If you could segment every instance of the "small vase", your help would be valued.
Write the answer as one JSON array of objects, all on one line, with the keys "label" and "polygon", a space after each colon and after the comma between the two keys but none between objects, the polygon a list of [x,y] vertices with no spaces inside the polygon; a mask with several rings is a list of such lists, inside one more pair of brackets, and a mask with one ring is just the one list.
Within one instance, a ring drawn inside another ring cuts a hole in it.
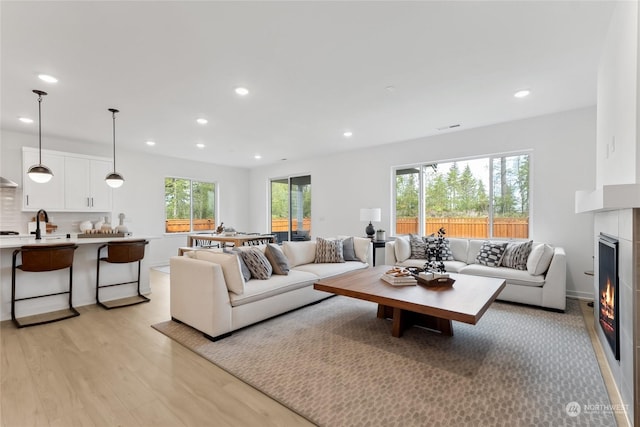
[{"label": "small vase", "polygon": [[376,234],[376,240],[381,241],[386,240],[386,232],[384,231],[377,231]]}]

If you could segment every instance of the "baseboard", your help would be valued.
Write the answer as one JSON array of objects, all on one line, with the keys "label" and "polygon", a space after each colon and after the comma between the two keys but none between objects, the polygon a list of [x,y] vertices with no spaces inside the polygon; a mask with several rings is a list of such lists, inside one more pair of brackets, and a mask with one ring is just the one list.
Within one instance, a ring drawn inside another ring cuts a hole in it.
[{"label": "baseboard", "polygon": [[575,299],[579,300],[592,301],[594,300],[594,294],[589,292],[577,291],[571,290],[567,290],[566,294],[567,298]]}]

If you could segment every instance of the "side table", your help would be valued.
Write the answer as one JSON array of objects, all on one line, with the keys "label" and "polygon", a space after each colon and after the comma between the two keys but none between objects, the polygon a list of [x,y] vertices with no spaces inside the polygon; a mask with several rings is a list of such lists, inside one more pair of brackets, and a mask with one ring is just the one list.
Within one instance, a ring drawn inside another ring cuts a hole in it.
[{"label": "side table", "polygon": [[384,248],[387,241],[388,242],[392,240],[378,240],[372,239],[373,249],[373,266],[377,265],[376,264],[376,249],[379,248]]}]

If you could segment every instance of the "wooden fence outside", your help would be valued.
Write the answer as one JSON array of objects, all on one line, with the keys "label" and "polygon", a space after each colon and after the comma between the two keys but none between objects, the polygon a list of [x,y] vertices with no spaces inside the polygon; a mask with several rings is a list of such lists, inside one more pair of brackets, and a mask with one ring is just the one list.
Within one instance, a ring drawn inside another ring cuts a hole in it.
[{"label": "wooden fence outside", "polygon": [[[448,237],[489,238],[489,223],[488,218],[455,218],[443,217],[441,218],[427,218],[425,222],[425,234],[428,235],[437,232],[440,227],[444,227]],[[528,218],[494,218],[493,227],[493,237],[518,238],[527,239],[529,227]],[[412,217],[403,217],[396,220],[396,234],[418,233],[418,218]]]},{"label": "wooden fence outside", "polygon": [[[165,221],[165,232],[169,233],[182,232],[188,232],[192,231],[190,227],[192,222],[188,219],[169,219]],[[215,220],[211,219],[193,219],[193,231],[205,231],[214,230],[216,227]]]},{"label": "wooden fence outside", "polygon": [[[289,222],[288,218],[272,218],[271,225],[271,232],[287,232],[289,229]],[[302,230],[311,231],[311,218],[303,218]],[[292,230],[298,230],[298,223],[297,219],[292,219]]]}]

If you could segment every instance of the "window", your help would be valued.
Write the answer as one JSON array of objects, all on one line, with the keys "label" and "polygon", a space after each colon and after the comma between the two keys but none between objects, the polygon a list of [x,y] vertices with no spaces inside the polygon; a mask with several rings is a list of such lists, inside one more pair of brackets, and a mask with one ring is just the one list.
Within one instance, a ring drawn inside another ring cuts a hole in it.
[{"label": "window", "polygon": [[270,181],[271,199],[271,233],[275,234],[279,242],[287,240],[309,240],[311,229],[311,176],[302,176],[274,179]]},{"label": "window", "polygon": [[396,234],[414,233],[427,235],[436,232],[441,227],[445,227],[449,237],[503,238],[529,238],[529,153],[504,156],[496,156],[439,163],[432,163],[396,169],[395,208]]},{"label": "window", "polygon": [[165,233],[175,233],[199,231],[210,231],[216,229],[215,216],[215,183],[203,182],[179,178],[165,178],[165,216],[166,218]]}]

